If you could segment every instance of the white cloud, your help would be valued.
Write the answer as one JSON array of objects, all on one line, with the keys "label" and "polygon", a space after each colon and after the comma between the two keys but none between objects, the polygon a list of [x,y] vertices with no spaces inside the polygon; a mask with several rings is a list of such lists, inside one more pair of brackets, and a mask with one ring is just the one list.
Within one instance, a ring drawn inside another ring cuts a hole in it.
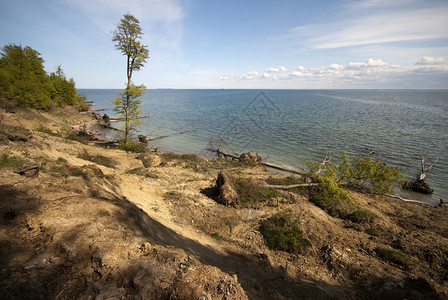
[{"label": "white cloud", "polygon": [[388,64],[384,62],[380,59],[376,60],[374,60],[371,58],[370,58],[366,61],[368,62],[350,62],[348,66],[348,69],[355,69],[366,68],[383,67],[387,65]]},{"label": "white cloud", "polygon": [[444,64],[446,60],[440,57],[438,58],[426,57],[427,56],[423,57],[415,64],[420,65],[435,65]]},{"label": "white cloud", "polygon": [[[352,2],[357,4],[345,9],[339,16],[334,16],[332,21],[325,23],[302,25],[291,29],[287,34],[280,37],[280,39],[292,41],[297,44],[304,45],[319,49],[327,49],[405,41],[425,40],[448,37],[448,4],[442,2],[427,8],[418,8],[408,5],[406,0],[399,1],[401,2],[377,0],[378,1],[362,1]],[[367,9],[370,5],[378,9]]]},{"label": "white cloud", "polygon": [[225,81],[231,79],[227,76],[221,76],[220,75],[219,80],[221,80]]},{"label": "white cloud", "polygon": [[337,64],[330,64],[328,68],[334,70],[343,70],[345,67],[343,65]]},{"label": "white cloud", "polygon": [[258,79],[260,75],[257,71],[253,71],[246,73],[243,77],[243,79],[247,80],[251,80]]},{"label": "white cloud", "polygon": [[266,69],[265,73],[266,72],[269,73],[273,73],[284,72],[288,71],[287,68],[283,67],[285,66],[281,66],[277,68],[271,68],[273,67]]},{"label": "white cloud", "polygon": [[[268,72],[271,68],[266,69],[266,71],[262,73],[255,71],[248,72],[241,77],[236,77],[230,78],[224,75],[219,79],[225,79],[232,82],[242,80],[263,81],[267,84],[269,82],[283,86],[279,81],[288,82],[292,84],[309,84],[321,86],[330,83],[332,87],[336,86],[347,85],[351,87],[365,87],[365,84],[386,83],[389,81],[394,81],[401,80],[406,83],[405,78],[410,78],[414,74],[438,74],[442,76],[448,76],[448,64],[442,64],[442,60],[438,59],[423,59],[427,63],[433,63],[433,64],[421,65],[405,67],[395,64],[390,64],[380,59],[374,59],[370,58],[363,62],[350,62],[346,65],[339,64],[335,63],[328,66],[306,68],[302,65],[292,71],[278,72]],[[440,63],[434,65],[434,61]]]}]

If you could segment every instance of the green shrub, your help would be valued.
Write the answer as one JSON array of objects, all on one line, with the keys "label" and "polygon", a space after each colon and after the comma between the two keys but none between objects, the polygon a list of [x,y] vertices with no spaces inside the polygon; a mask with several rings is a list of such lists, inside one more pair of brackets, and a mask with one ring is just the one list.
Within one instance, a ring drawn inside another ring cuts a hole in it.
[{"label": "green shrub", "polygon": [[313,190],[310,196],[310,200],[315,204],[327,212],[331,216],[349,220],[358,223],[370,221],[376,217],[376,215],[369,211],[361,208],[359,204],[348,195],[332,178],[326,177],[317,177],[321,185],[314,189]]},{"label": "green shrub", "polygon": [[303,233],[299,226],[299,219],[291,219],[290,216],[283,214],[277,214],[266,220],[261,224],[260,230],[269,248],[275,250],[280,250],[293,253],[304,253],[311,246],[311,242],[307,239],[303,237]]},{"label": "green shrub", "polygon": [[265,202],[271,199],[279,197],[285,197],[278,190],[271,188],[264,187],[249,178],[238,177],[234,181],[234,186],[235,190],[238,195],[238,200],[241,206],[255,206]]},{"label": "green shrub", "polygon": [[148,152],[148,149],[146,144],[144,143],[136,142],[129,139],[121,144],[120,143],[119,149],[123,150],[127,152],[139,153],[143,153]]}]

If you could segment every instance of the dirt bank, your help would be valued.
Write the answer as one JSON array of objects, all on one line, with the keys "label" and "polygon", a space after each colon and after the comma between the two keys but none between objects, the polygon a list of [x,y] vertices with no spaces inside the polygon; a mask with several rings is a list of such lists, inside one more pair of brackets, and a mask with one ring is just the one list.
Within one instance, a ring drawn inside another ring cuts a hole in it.
[{"label": "dirt bank", "polygon": [[[78,142],[77,130],[92,123],[92,117],[67,109],[49,113],[17,109],[4,113],[0,129],[0,154],[3,162],[0,168],[0,239],[1,275],[0,298],[17,299],[92,299],[247,299],[370,299],[374,298],[399,299],[442,299],[448,296],[448,232],[447,207],[423,207],[349,191],[351,196],[378,217],[366,223],[358,223],[333,217],[309,201],[306,192],[286,192],[276,200],[257,207],[227,207],[216,202],[211,191],[219,172],[224,170],[242,177],[262,181],[275,175],[268,174],[260,167],[249,166],[223,159],[205,160],[190,155],[156,154],[139,155]],[[261,222],[280,211],[299,218],[302,231],[312,246],[307,252],[294,254],[268,249],[259,229]]]}]

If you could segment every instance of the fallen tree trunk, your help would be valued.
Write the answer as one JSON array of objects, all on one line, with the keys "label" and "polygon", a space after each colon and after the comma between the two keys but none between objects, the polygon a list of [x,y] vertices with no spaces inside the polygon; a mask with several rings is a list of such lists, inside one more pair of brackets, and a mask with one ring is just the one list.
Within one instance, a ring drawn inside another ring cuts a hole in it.
[{"label": "fallen tree trunk", "polygon": [[150,138],[145,138],[148,136],[143,135],[139,135],[139,140],[142,141],[146,142],[155,140],[170,137],[175,135],[179,135],[195,130],[186,130],[181,132],[175,133],[168,135],[161,136]]},{"label": "fallen tree trunk", "polygon": [[304,187],[317,186],[321,184],[319,183],[302,183],[302,184],[284,185],[264,185],[264,187],[271,188],[286,190],[295,188],[300,187]]},{"label": "fallen tree trunk", "polygon": [[[279,170],[283,171],[300,175],[306,175],[306,173],[297,171],[295,170],[288,169],[280,166],[262,161],[258,162],[266,167],[270,167]],[[222,152],[220,149],[217,149],[216,151],[219,156],[229,157],[235,159],[240,160],[240,157],[238,156]]]},{"label": "fallen tree trunk", "polygon": [[426,205],[431,206],[431,205],[421,201],[415,200],[406,199],[399,196],[388,194],[389,195],[385,195],[391,198],[397,199],[402,201],[405,202],[413,203],[422,205]]}]

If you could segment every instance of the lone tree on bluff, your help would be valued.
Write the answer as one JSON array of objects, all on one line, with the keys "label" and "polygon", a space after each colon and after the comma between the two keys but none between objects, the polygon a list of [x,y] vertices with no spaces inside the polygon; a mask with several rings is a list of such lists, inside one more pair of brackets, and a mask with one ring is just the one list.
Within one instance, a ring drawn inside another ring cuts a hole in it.
[{"label": "lone tree on bluff", "polygon": [[124,142],[129,143],[129,132],[137,126],[141,124],[141,112],[140,107],[141,101],[137,99],[144,94],[146,88],[143,84],[138,86],[133,84],[132,77],[134,71],[139,71],[144,65],[149,57],[149,52],[147,46],[142,44],[140,41],[143,34],[138,19],[129,14],[125,14],[119,25],[115,29],[112,40],[115,44],[115,48],[120,51],[127,59],[127,80],[126,87],[112,102],[115,106],[114,110],[119,117],[124,123]]}]

